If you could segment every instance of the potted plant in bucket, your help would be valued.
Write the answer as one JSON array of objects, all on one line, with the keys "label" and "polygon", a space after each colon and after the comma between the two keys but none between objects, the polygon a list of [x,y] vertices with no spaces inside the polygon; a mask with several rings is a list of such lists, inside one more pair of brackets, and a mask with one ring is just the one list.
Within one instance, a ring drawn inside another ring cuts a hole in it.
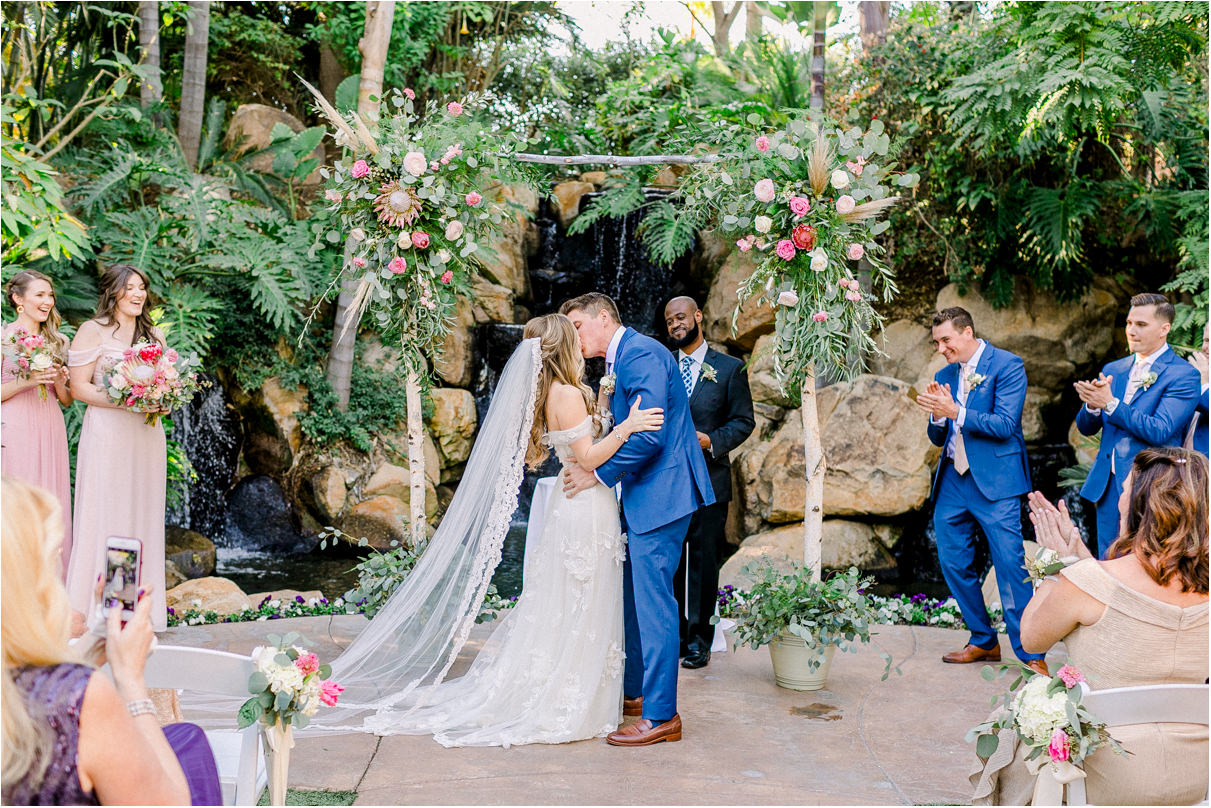
[{"label": "potted plant in bucket", "polygon": [[[875,616],[875,608],[864,590],[874,582],[869,578],[861,578],[857,567],[833,574],[824,580],[815,580],[808,568],[792,563],[790,573],[779,570],[768,558],[748,565],[741,572],[755,583],[730,609],[730,616],[736,624],[732,631],[735,646],[748,645],[754,649],[769,645],[777,685],[794,690],[816,690],[823,689],[835,649],[857,652],[856,641],[868,643],[871,637],[869,627]],[[882,653],[885,664],[883,680],[890,674],[892,660],[889,654]]]}]

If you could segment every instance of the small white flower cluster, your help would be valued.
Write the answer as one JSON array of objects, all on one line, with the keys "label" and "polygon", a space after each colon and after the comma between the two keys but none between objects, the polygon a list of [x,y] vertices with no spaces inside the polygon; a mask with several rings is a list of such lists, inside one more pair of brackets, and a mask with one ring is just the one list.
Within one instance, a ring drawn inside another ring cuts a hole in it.
[{"label": "small white flower cluster", "polygon": [[1069,723],[1066,707],[1069,699],[1063,689],[1048,696],[1047,692],[1052,680],[1045,676],[1035,676],[1028,680],[1015,700],[1014,712],[1019,731],[1022,735],[1037,744],[1047,744],[1056,729],[1068,727]]}]

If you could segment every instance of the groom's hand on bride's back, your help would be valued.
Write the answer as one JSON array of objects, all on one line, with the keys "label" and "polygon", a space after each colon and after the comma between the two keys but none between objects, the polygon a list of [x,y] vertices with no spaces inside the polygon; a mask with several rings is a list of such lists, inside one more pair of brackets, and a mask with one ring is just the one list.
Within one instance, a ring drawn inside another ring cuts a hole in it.
[{"label": "groom's hand on bride's back", "polygon": [[562,473],[562,478],[565,496],[570,499],[579,493],[595,486],[599,482],[594,474],[581,466],[573,460],[569,460]]}]

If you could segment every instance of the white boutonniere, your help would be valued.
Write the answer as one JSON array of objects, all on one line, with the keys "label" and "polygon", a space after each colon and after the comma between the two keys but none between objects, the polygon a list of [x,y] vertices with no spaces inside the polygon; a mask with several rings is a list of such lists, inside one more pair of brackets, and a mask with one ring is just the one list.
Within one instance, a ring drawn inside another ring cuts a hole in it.
[{"label": "white boutonniere", "polygon": [[971,372],[966,378],[970,390],[976,390],[985,380],[984,376],[974,372]]},{"label": "white boutonniere", "polygon": [[612,395],[615,389],[616,383],[616,374],[612,372],[602,377],[600,383],[600,390],[606,395]]},{"label": "white boutonniere", "polygon": [[1157,381],[1158,377],[1156,373],[1152,372],[1148,372],[1140,378],[1139,385],[1139,391],[1145,391]]},{"label": "white boutonniere", "polygon": [[701,366],[700,371],[701,377],[707,381],[712,382],[716,382],[717,378],[717,373],[714,367],[704,362]]}]

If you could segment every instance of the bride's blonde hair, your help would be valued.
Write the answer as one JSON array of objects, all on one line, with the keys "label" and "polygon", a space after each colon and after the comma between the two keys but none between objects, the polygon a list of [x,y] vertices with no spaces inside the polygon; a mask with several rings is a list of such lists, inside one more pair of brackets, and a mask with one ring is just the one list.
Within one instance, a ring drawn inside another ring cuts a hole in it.
[{"label": "bride's blonde hair", "polygon": [[582,380],[585,369],[584,359],[579,350],[576,330],[570,319],[561,314],[548,314],[531,319],[525,325],[522,338],[538,338],[542,365],[537,386],[534,418],[525,460],[529,467],[536,468],[549,456],[549,449],[541,439],[547,431],[546,406],[551,386],[556,382],[573,386],[582,392],[589,414],[596,414],[596,403],[591,389]]}]

